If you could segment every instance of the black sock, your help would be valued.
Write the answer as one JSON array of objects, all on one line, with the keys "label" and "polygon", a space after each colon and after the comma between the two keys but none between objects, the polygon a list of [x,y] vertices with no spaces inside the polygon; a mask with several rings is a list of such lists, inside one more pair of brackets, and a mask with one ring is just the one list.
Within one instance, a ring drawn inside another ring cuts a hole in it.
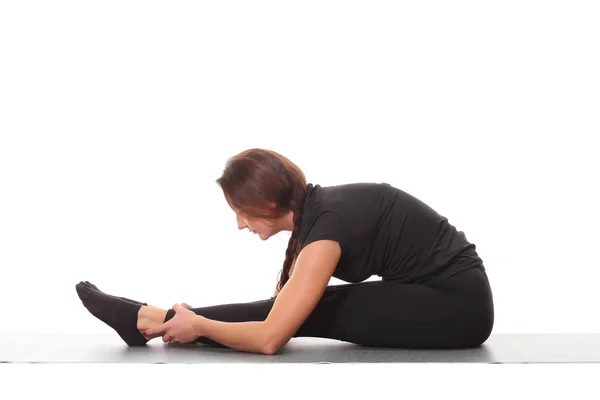
[{"label": "black sock", "polygon": [[93,289],[82,283],[76,285],[77,293],[83,304],[88,310],[93,315],[114,329],[123,340],[130,346],[140,346],[145,345],[148,341],[137,328],[138,312],[142,304],[135,304],[101,292]]},{"label": "black sock", "polygon": [[147,306],[147,303],[144,303],[134,300],[123,297],[116,296],[110,295],[102,291],[95,285],[88,281],[82,282],[84,281],[80,282],[80,283],[91,288],[92,289],[98,291],[107,295],[113,297],[127,301],[134,304],[142,305]]},{"label": "black sock", "polygon": [[166,314],[165,318],[163,322],[166,322],[172,318],[176,313],[173,309],[169,309]]}]

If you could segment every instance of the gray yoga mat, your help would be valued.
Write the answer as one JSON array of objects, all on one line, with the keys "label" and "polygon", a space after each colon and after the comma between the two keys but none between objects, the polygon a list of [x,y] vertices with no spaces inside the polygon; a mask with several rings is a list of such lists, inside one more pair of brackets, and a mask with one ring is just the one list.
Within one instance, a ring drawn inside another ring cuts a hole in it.
[{"label": "gray yoga mat", "polygon": [[370,348],[334,340],[314,338],[293,338],[279,354],[272,356],[248,353],[198,344],[186,345],[170,345],[163,343],[160,338],[150,341],[146,347],[127,347],[116,334],[68,334],[0,333],[0,362],[7,363],[215,363],[600,363],[600,334],[493,334],[480,348],[460,350],[430,350]]}]

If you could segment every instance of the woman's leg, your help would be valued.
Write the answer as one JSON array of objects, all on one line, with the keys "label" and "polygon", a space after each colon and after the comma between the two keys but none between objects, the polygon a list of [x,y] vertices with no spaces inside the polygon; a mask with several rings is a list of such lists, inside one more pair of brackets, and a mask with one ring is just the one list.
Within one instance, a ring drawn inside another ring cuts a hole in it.
[{"label": "woman's leg", "polygon": [[[482,268],[475,268],[455,275],[434,286],[378,281],[328,286],[324,294],[313,311],[293,337],[317,337],[333,339],[369,346],[412,348],[466,348],[475,347],[486,341],[493,327],[494,315],[492,295],[487,276]],[[132,304],[79,283],[78,291],[85,305],[92,313],[115,329],[129,345],[142,345],[147,341],[139,332],[169,320],[174,315],[174,311]],[[228,322],[261,321],[266,319],[276,299],[271,298],[252,302],[224,304],[190,309],[195,313],[211,319]],[[207,338],[199,337],[196,342],[219,346],[223,345]]]},{"label": "woman's leg", "polygon": [[311,315],[298,331],[294,337],[309,336],[330,338],[368,346],[439,349],[444,348],[470,348],[480,346],[489,336],[493,326],[493,303],[488,280],[483,269],[476,268],[459,273],[432,287],[425,285],[378,281],[330,287]]},{"label": "woman's leg", "polygon": [[[369,346],[412,348],[465,348],[476,347],[487,340],[493,325],[493,303],[488,280],[484,270],[478,268],[459,273],[432,287],[424,285],[377,281],[329,286],[314,310],[293,337],[317,337],[333,339]],[[262,321],[266,319],[276,299],[271,298],[254,302],[225,304],[190,309],[195,313],[211,319],[227,322]],[[207,338],[199,337],[196,342],[218,346],[222,345]],[[165,315],[166,322],[176,313],[171,308]]]},{"label": "woman's leg", "polygon": [[[154,328],[158,326],[163,324],[165,317],[167,313],[167,309],[164,309],[152,306],[142,306],[139,310],[137,316],[137,321],[136,328],[142,333],[149,329]],[[159,334],[148,336],[144,336],[149,340],[158,337],[162,336],[159,332]]]}]

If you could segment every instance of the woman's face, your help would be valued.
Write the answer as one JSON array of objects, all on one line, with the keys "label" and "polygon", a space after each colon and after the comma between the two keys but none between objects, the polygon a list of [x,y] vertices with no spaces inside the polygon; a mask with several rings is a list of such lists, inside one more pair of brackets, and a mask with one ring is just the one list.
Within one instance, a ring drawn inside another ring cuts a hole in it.
[{"label": "woman's face", "polygon": [[248,231],[259,236],[263,240],[267,239],[278,232],[274,222],[263,218],[258,218],[254,217],[246,216],[236,211],[236,217],[238,229],[248,229]]}]

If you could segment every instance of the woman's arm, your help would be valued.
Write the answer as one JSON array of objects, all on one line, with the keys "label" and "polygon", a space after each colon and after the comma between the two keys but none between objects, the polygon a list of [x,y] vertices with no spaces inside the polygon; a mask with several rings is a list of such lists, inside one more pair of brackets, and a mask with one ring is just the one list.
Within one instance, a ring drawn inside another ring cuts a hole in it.
[{"label": "woman's arm", "polygon": [[198,315],[194,324],[194,331],[201,336],[211,339],[230,348],[248,352],[257,353],[269,354],[267,347],[269,334],[268,328],[263,321],[237,322],[225,322],[209,319],[202,316]]},{"label": "woman's arm", "polygon": [[282,290],[278,294],[270,313],[264,321],[236,322],[224,322],[212,320],[199,316],[195,319],[194,328],[196,334],[211,339],[228,347],[244,351],[268,354],[275,354],[288,342],[310,314],[322,296],[341,256],[341,248],[337,242],[330,240],[318,240],[306,246],[298,257],[294,272]]},{"label": "woman's arm", "polygon": [[[295,258],[292,262],[292,266],[291,264],[289,275],[291,276],[293,273],[295,265],[296,260]],[[270,297],[275,298],[279,293],[279,285],[277,284],[274,292],[272,296]]]}]

